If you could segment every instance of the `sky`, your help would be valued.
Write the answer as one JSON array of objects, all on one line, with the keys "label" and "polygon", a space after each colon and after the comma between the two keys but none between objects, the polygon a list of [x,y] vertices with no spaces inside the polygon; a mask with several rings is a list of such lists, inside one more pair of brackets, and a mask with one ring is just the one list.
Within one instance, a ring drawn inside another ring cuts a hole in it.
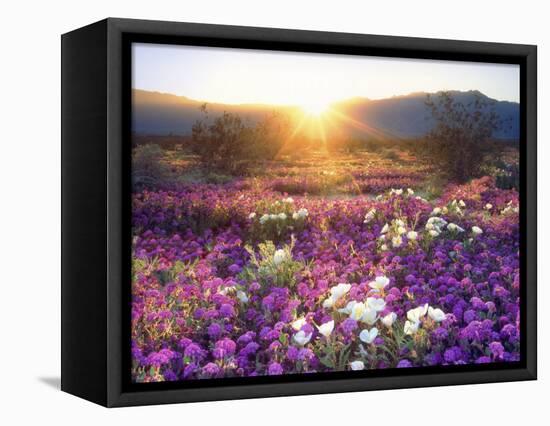
[{"label": "sky", "polygon": [[132,88],[169,93],[202,101],[233,104],[254,103],[282,105],[295,105],[315,108],[340,100],[356,97],[378,99],[418,92],[435,92],[441,90],[478,90],[494,99],[519,102],[519,65],[372,57],[345,55],[253,50],[241,49],[135,43],[132,47]]}]

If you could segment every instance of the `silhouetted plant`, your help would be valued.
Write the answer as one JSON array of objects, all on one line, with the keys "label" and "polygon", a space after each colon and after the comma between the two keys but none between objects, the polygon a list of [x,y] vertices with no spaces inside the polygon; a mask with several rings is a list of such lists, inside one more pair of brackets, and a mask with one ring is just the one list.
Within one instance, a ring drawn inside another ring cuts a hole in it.
[{"label": "silhouetted plant", "polygon": [[267,116],[255,125],[247,125],[238,114],[225,112],[211,121],[206,103],[200,108],[204,115],[203,119],[196,121],[192,129],[192,143],[193,151],[198,154],[204,166],[208,168],[232,174],[239,174],[245,171],[250,163],[255,160],[266,160],[274,158],[282,146],[284,141],[288,134],[289,125],[282,116],[276,113]]},{"label": "silhouetted plant", "polygon": [[472,102],[464,103],[456,100],[450,92],[439,92],[437,95],[427,95],[426,105],[429,109],[436,125],[428,135],[429,146],[427,154],[438,164],[445,175],[458,182],[464,182],[473,177],[478,176],[483,162],[484,156],[489,150],[489,142],[492,135],[501,125],[498,115],[494,112],[493,103],[477,94]]}]

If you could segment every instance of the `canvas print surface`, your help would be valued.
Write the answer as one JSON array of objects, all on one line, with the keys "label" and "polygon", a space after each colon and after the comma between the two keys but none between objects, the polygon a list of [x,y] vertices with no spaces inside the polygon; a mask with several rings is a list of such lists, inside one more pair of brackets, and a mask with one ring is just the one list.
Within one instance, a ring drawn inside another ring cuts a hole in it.
[{"label": "canvas print surface", "polygon": [[519,66],[513,65],[284,52],[151,44],[132,44],[132,190],[131,379],[134,383],[300,374],[369,370],[512,362],[520,359],[519,164]]}]

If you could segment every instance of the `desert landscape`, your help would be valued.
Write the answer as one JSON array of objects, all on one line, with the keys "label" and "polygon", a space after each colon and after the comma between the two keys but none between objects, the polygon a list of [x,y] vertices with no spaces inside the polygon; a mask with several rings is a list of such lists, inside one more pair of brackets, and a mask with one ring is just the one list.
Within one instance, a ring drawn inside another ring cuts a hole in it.
[{"label": "desert landscape", "polygon": [[477,90],[416,91],[373,100],[360,96],[324,103],[314,96],[299,105],[212,102],[134,87],[132,131],[132,381],[149,382],[507,362],[519,360],[519,103],[508,100],[499,101]]}]

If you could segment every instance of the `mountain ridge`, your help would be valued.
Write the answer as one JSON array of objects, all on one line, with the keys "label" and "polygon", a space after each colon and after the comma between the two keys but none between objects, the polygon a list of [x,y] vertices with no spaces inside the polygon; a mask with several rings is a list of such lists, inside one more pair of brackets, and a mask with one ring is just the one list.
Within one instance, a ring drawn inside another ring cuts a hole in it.
[{"label": "mountain ridge", "polygon": [[[227,104],[202,101],[179,95],[138,89],[132,89],[133,112],[132,129],[133,133],[148,135],[186,135],[191,133],[192,125],[203,116],[199,107],[207,103],[210,116],[220,115],[225,111],[239,114],[245,121],[256,122],[274,111],[300,112],[300,106],[284,105],[272,105],[257,103]],[[375,129],[379,132],[401,138],[417,138],[425,135],[433,128],[434,122],[425,103],[428,94],[435,95],[442,93],[413,92],[405,95],[398,95],[381,99],[370,99],[362,97],[354,97],[335,102],[330,107],[346,118],[346,122],[341,124],[340,133],[352,136],[358,136],[366,132],[365,128]],[[464,91],[451,90],[450,92],[455,99],[466,104],[478,97],[493,104],[496,113],[508,126],[493,133],[493,137],[501,139],[519,139],[519,103],[493,99],[476,90]]]}]

